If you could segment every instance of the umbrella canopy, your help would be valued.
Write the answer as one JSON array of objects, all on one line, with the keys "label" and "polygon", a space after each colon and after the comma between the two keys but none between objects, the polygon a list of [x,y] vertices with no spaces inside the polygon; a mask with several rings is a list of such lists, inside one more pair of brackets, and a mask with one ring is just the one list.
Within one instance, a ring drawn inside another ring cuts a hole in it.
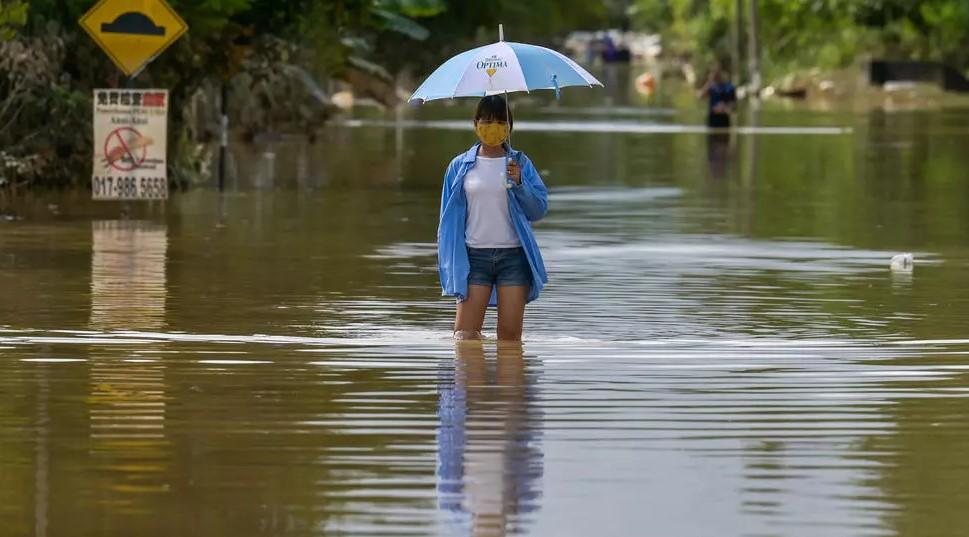
[{"label": "umbrella canopy", "polygon": [[570,86],[603,86],[599,81],[571,59],[553,50],[539,46],[510,42],[500,41],[495,43],[466,51],[451,58],[434,71],[410,97],[409,102],[461,97],[481,97],[493,94],[551,89],[557,92],[559,88]]}]

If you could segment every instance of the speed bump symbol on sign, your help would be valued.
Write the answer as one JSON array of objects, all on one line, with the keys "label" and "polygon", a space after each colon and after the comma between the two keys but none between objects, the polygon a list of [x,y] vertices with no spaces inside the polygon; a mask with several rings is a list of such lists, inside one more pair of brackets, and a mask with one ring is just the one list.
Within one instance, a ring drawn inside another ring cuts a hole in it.
[{"label": "speed bump symbol on sign", "polygon": [[145,14],[138,12],[128,12],[119,16],[114,22],[101,24],[101,29],[102,33],[113,33],[139,35],[147,35],[164,36],[165,32],[164,27],[156,26],[152,20]]},{"label": "speed bump symbol on sign", "polygon": [[180,37],[187,29],[187,25],[164,0],[101,0],[80,19],[79,23],[120,69],[128,76],[136,74],[146,65]]}]

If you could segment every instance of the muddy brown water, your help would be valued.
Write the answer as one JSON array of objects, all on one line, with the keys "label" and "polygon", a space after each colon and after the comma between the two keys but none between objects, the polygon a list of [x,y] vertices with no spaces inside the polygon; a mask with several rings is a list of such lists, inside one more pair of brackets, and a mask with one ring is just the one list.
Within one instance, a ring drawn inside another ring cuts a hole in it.
[{"label": "muddy brown water", "polygon": [[[557,106],[523,101],[514,143],[533,157],[551,190],[549,217],[536,227],[552,281],[540,300],[528,308],[524,346],[454,343],[447,338],[454,305],[438,295],[434,242],[442,168],[472,141],[470,130],[459,130],[470,104],[363,117],[329,129],[314,145],[294,137],[232,148],[233,178],[224,197],[205,187],[174,195],[165,206],[89,202],[82,194],[43,194],[6,202],[0,226],[0,535],[601,535],[871,536],[963,535],[969,525],[969,248],[969,113],[957,109],[829,114],[767,107],[740,120],[747,128],[722,137],[695,128],[701,114],[660,106],[575,104],[567,100]],[[915,253],[914,273],[891,273],[888,260],[899,252]]]}]

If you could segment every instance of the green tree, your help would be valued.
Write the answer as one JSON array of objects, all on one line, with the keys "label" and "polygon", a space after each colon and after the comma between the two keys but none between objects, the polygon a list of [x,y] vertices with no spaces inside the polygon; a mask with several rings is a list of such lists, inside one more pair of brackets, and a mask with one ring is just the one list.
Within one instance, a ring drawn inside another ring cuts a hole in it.
[{"label": "green tree", "polygon": [[[847,65],[863,54],[900,58],[941,60],[962,69],[969,68],[969,2],[963,0],[743,0],[760,2],[760,30],[764,68],[775,75],[805,67],[833,68]],[[729,56],[730,24],[737,15],[733,10],[734,0],[636,0],[630,10],[630,20],[635,28],[662,33],[666,50],[672,55],[691,57],[701,63]]]},{"label": "green tree", "polygon": [[[178,162],[186,133],[181,113],[184,102],[206,83],[216,82],[242,70],[263,78],[281,74],[310,82],[323,77],[360,80],[361,65],[369,69],[368,74],[390,78],[374,60],[381,59],[376,44],[382,34],[393,35],[397,43],[425,40],[430,32],[414,19],[439,15],[446,7],[442,0],[337,0],[325,2],[305,0],[169,0],[173,8],[187,21],[190,31],[150,65],[134,82],[138,86],[166,87],[171,91],[172,123],[170,147],[175,148],[172,161]],[[0,128],[0,147],[4,147],[4,157],[19,158],[14,179],[4,177],[2,182],[65,185],[87,180],[90,150],[90,97],[92,88],[122,85],[123,76],[78,25],[78,20],[93,4],[93,0],[33,0],[29,5],[23,2],[9,2],[0,7],[0,43],[7,53],[0,53]],[[253,51],[249,58],[238,53],[241,47]],[[243,37],[251,46],[238,46]],[[50,128],[51,120],[59,124],[57,129]]]}]

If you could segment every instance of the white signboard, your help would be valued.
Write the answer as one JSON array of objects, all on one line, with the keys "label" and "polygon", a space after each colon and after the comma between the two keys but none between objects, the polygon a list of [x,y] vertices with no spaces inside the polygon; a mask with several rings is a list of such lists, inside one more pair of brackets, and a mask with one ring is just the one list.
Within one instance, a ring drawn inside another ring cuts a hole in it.
[{"label": "white signboard", "polygon": [[153,89],[96,89],[94,93],[94,156],[92,180],[93,200],[121,199],[167,199],[168,193],[166,150],[167,131],[168,91]]}]

